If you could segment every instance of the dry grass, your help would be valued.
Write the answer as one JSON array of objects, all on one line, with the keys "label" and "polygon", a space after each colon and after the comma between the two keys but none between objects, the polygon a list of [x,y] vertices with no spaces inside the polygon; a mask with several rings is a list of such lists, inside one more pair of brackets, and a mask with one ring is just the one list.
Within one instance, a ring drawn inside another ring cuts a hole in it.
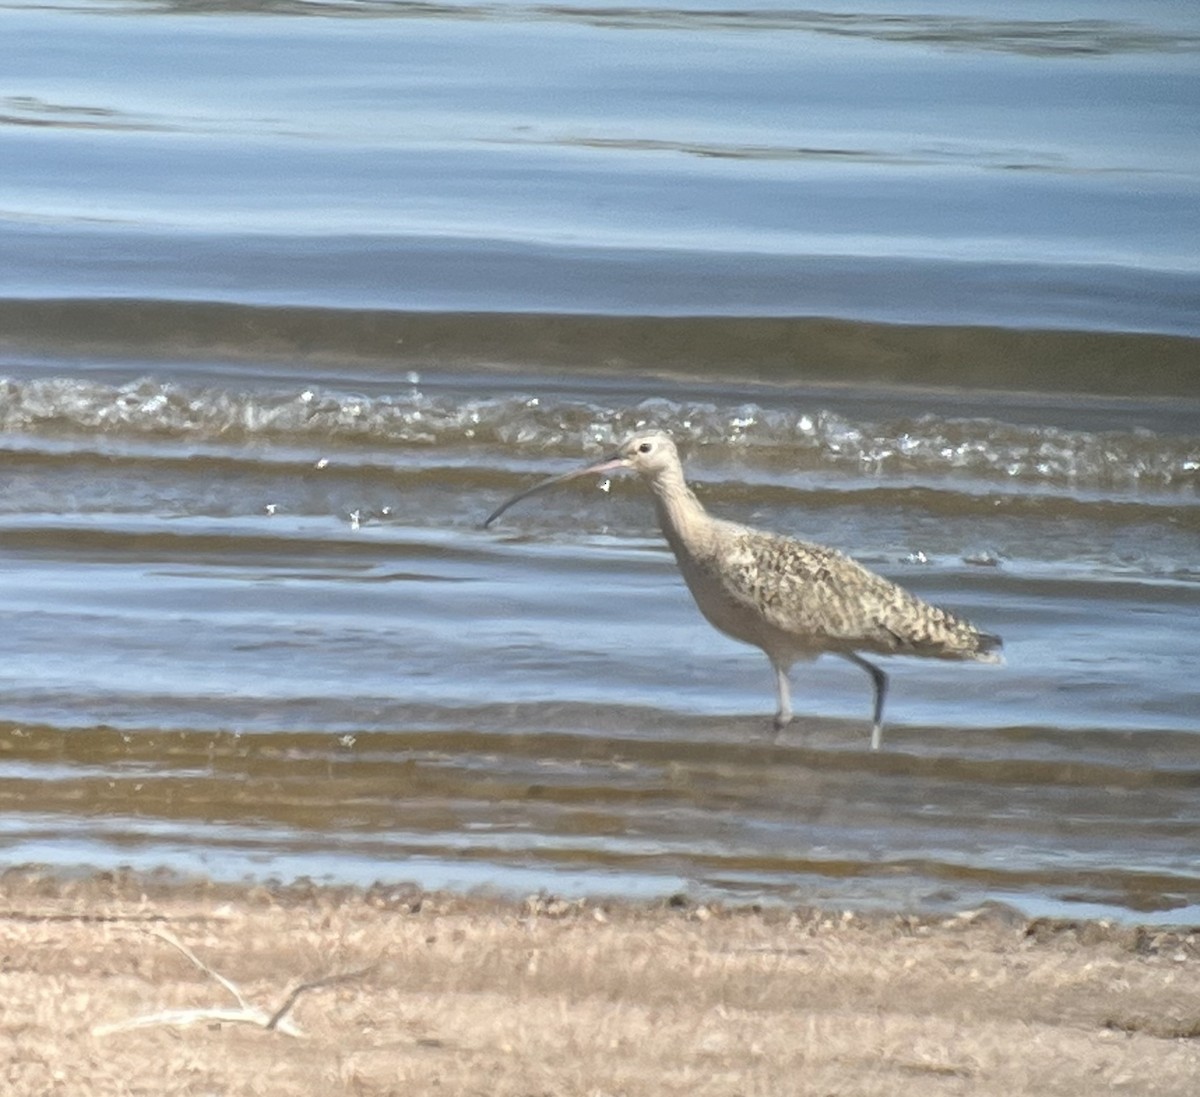
[{"label": "dry grass", "polygon": [[[1030,923],[1000,914],[941,920],[828,916],[814,911],[719,912],[690,908],[499,901],[402,892],[240,888],[107,875],[77,882],[12,871],[0,879],[0,1092],[20,1097],[307,1095],[475,1094],[499,1097],[558,1095],[856,1095],[1014,1095],[1195,1094],[1200,1071],[1200,934],[1157,932],[1092,924]],[[162,937],[174,937],[268,1017],[299,983],[355,972],[355,980],[312,986],[289,1014],[300,1035],[218,1022],[105,1030],[145,1014],[233,1006],[232,994]]]}]

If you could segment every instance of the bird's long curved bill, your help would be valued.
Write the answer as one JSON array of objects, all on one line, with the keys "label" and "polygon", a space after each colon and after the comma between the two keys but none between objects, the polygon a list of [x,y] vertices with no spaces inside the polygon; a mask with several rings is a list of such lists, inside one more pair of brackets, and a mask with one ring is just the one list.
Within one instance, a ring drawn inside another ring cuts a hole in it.
[{"label": "bird's long curved bill", "polygon": [[485,529],[511,507],[517,503],[533,495],[560,484],[582,476],[602,474],[627,467],[625,459],[615,455],[594,464],[546,479],[511,497],[491,513],[482,523]]}]

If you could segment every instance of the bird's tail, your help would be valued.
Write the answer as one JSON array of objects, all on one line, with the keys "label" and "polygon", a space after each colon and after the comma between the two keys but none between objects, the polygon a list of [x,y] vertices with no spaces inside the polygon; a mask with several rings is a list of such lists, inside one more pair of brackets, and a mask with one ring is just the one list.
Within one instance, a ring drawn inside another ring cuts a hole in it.
[{"label": "bird's tail", "polygon": [[982,632],[975,632],[975,653],[974,657],[976,661],[992,663],[1004,663],[1004,658],[1000,649],[1004,646],[1002,639],[999,635]]}]

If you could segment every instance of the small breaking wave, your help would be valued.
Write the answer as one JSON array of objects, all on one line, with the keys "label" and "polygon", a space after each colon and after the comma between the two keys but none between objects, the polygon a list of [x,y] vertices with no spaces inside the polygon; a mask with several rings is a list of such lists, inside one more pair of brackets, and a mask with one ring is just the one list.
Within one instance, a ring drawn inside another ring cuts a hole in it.
[{"label": "small breaking wave", "polygon": [[242,391],[147,378],[121,383],[62,377],[0,380],[0,429],[18,449],[38,448],[35,441],[100,439],[110,448],[158,441],[224,448],[251,445],[307,449],[501,448],[519,460],[524,455],[575,457],[608,447],[632,431],[652,426],[670,431],[719,478],[732,465],[741,477],[769,482],[820,471],[910,479],[964,477],[994,484],[1038,485],[1101,492],[1194,493],[1200,485],[1200,442],[1194,436],[1158,434],[1147,430],[1087,430],[933,414],[868,416],[824,406],[803,397],[782,408],[764,403],[646,398],[631,405],[554,392],[473,395],[424,387],[415,372],[396,392],[370,395],[315,388]]}]

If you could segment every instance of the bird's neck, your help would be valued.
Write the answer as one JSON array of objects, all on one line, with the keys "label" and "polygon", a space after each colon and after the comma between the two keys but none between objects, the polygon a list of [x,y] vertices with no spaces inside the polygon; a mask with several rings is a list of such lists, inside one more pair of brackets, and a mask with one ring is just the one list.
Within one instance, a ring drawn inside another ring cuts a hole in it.
[{"label": "bird's neck", "polygon": [[681,470],[671,469],[662,472],[649,482],[662,531],[677,556],[681,549],[695,550],[704,539],[712,520],[694,493],[686,483]]}]

